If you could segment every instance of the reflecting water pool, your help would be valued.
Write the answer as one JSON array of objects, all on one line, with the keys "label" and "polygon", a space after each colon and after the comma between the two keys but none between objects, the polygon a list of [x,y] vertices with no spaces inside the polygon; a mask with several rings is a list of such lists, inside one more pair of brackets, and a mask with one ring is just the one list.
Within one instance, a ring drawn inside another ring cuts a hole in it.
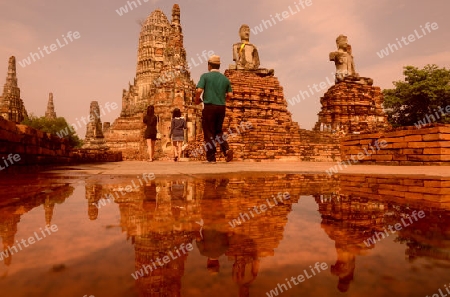
[{"label": "reflecting water pool", "polygon": [[83,176],[61,177],[50,175],[24,176],[20,178],[3,178],[0,182],[0,234],[2,242],[0,249],[0,296],[72,296],[77,297],[152,296],[428,296],[450,294],[450,179],[441,178],[395,177],[348,175],[329,177],[324,175],[272,174],[231,174],[209,177],[197,176],[157,177],[145,174],[127,177],[107,176]]}]

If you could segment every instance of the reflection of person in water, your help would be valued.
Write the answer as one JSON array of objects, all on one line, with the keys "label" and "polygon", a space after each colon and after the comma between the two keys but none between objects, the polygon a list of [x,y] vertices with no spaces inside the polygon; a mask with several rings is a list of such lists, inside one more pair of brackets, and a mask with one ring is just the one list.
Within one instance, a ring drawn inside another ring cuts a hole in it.
[{"label": "reflection of person in water", "polygon": [[219,258],[222,254],[223,256],[227,250],[229,245],[228,238],[228,234],[226,233],[211,229],[205,228],[207,229],[202,230],[203,239],[197,240],[196,243],[201,255],[208,257],[207,262],[207,269],[210,273],[214,275],[218,273],[220,269]]},{"label": "reflection of person in water", "polygon": [[142,205],[143,210],[147,213],[150,214],[154,212],[157,204],[157,189],[156,185],[154,181],[152,181],[150,185],[148,184],[147,184],[143,187],[144,197]]},{"label": "reflection of person in water", "polygon": [[364,242],[367,237],[367,231],[374,228],[381,228],[384,215],[384,207],[377,202],[372,202],[365,199],[361,200],[356,197],[349,197],[342,195],[334,195],[315,195],[315,200],[318,204],[320,213],[322,218],[321,227],[331,240],[335,241],[335,246],[337,254],[337,259],[335,264],[331,266],[331,273],[339,278],[337,287],[340,292],[347,292],[353,280],[355,271],[356,256],[363,255],[374,246],[368,247]]},{"label": "reflection of person in water", "polygon": [[171,186],[171,195],[172,201],[178,200],[183,201],[185,196],[184,194],[185,186],[183,182],[181,181],[174,181]]},{"label": "reflection of person in water", "polygon": [[[170,189],[171,203],[172,213],[175,220],[176,221],[178,221],[180,217],[181,213],[181,211],[184,207],[183,208],[185,197],[185,185],[183,181],[178,181],[178,180],[173,182]],[[181,230],[181,223],[173,227],[177,230]]]},{"label": "reflection of person in water", "polygon": [[216,188],[216,179],[205,180],[205,185],[204,192],[201,204],[202,212],[203,226],[201,232],[197,238],[196,243],[199,250],[202,255],[208,257],[207,262],[207,269],[212,274],[216,274],[220,271],[219,257],[225,253],[229,245],[229,239],[226,230],[226,225],[224,221],[224,212],[222,202],[228,182],[228,180],[221,180]]},{"label": "reflection of person in water", "polygon": [[143,187],[144,191],[144,201],[156,201],[157,193],[156,185],[154,181],[152,181],[150,185],[147,184]]},{"label": "reflection of person in water", "polygon": [[345,250],[348,247],[339,247],[339,243],[336,243],[336,249],[338,254],[338,258],[335,264],[331,266],[331,273],[339,277],[338,285],[337,287],[340,292],[347,292],[349,288],[350,284],[353,279],[353,276],[355,268],[355,262],[356,258],[354,253]]},{"label": "reflection of person in water", "polygon": [[250,288],[250,284],[255,280],[257,276],[259,271],[260,263],[259,259],[257,255],[257,247],[254,241],[242,235],[233,235],[231,238],[231,245],[236,244],[246,249],[234,255],[235,259],[232,270],[232,278],[235,283],[239,286],[239,297],[246,297],[250,296],[249,290]]}]

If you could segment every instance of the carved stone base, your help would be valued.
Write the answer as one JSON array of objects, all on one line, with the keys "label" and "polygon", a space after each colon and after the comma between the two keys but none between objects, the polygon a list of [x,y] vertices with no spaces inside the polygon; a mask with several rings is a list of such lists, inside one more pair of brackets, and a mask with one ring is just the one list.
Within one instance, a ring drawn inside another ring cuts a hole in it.
[{"label": "carved stone base", "polygon": [[373,84],[373,80],[372,78],[356,76],[345,76],[347,77],[340,78],[336,77],[337,82],[344,82],[355,83],[359,84],[372,86]]},{"label": "carved stone base", "polygon": [[253,70],[249,70],[242,67],[238,66],[234,64],[230,64],[232,65],[229,65],[229,70],[235,70],[252,72],[261,77],[270,76],[274,76],[274,69],[258,68],[260,69]]}]

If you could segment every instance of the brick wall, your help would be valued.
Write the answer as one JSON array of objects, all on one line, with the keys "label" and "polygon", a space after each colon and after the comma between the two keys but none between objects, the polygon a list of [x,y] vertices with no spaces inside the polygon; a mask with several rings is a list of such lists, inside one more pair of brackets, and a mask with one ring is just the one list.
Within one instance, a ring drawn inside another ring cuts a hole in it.
[{"label": "brick wall", "polygon": [[[121,153],[114,153],[104,150],[102,151],[94,150],[74,149],[70,147],[68,141],[51,134],[23,125],[18,125],[13,122],[0,118],[0,173],[8,172],[12,167],[17,169],[17,165],[53,165],[89,162],[122,161]],[[7,156],[11,156],[9,160]]]},{"label": "brick wall", "polygon": [[315,131],[300,129],[301,141],[300,150],[301,148],[301,161],[325,162],[329,162],[340,161],[340,148],[339,137],[335,134],[324,132]]},{"label": "brick wall", "polygon": [[443,207],[450,208],[450,178],[436,177],[389,176],[373,175],[349,175],[345,174],[339,176],[340,186],[340,194],[345,195],[360,196],[369,199],[373,199],[385,201],[392,201],[398,203],[407,203],[413,207]]},{"label": "brick wall", "polygon": [[355,135],[349,135],[341,140],[341,156],[342,160],[346,160],[357,159],[355,156],[362,152],[365,157],[354,164],[374,164],[397,165],[450,165],[450,125],[438,124],[425,128],[418,129],[412,126],[394,130],[394,131]]}]

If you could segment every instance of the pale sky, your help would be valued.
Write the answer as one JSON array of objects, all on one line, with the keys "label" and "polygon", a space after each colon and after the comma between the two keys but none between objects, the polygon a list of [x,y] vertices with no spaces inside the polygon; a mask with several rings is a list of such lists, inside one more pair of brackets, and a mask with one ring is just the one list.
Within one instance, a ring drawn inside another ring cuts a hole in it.
[{"label": "pale sky", "polygon": [[[116,102],[119,108],[102,117],[102,122],[108,121],[112,122],[120,115],[122,92],[135,77],[138,39],[140,30],[139,21],[146,18],[152,11],[159,8],[171,19],[171,9],[174,3],[179,3],[181,10],[181,21],[188,60],[195,59],[205,51],[212,51],[222,57],[222,72],[232,63],[232,44],[239,41],[238,28],[245,23],[253,28],[262,24],[262,20],[272,20],[273,26],[257,34],[251,34],[250,41],[258,47],[262,67],[275,69],[275,73],[284,89],[284,96],[288,100],[316,84],[330,80],[335,69],[334,63],[327,60],[329,53],[336,50],[335,40],[338,35],[345,34],[352,47],[357,72],[362,76],[374,78],[374,85],[384,88],[393,88],[392,82],[403,79],[403,66],[410,65],[421,67],[427,64],[436,64],[441,67],[450,68],[450,2],[446,0],[370,0],[360,1],[310,0],[310,5],[300,4],[301,0],[262,0],[228,1],[180,0],[176,2],[156,0],[134,0],[138,7],[121,16],[115,11],[128,3],[124,0],[61,1],[53,0],[0,0],[0,85],[5,83],[9,56],[15,55],[17,62],[29,57],[30,52],[38,53],[38,48],[49,47],[58,39],[63,46],[43,54],[42,58],[24,67],[17,65],[19,87],[28,113],[43,116],[46,109],[49,92],[53,92],[57,116],[63,116],[71,123],[83,116],[88,116],[90,102],[96,100],[102,107],[107,102]],[[320,110],[320,98],[325,91],[323,90],[293,106],[288,103],[288,108],[302,128],[311,129],[317,120],[317,114]],[[378,57],[377,52],[411,34],[416,35],[414,42],[407,42],[384,58]],[[192,68],[191,75],[195,83],[206,69],[206,63]],[[68,31],[79,32],[79,38],[64,42],[62,35],[67,36]],[[437,24],[438,29],[427,31],[425,27],[427,22]],[[78,134],[84,139],[85,133],[84,127]]]}]

